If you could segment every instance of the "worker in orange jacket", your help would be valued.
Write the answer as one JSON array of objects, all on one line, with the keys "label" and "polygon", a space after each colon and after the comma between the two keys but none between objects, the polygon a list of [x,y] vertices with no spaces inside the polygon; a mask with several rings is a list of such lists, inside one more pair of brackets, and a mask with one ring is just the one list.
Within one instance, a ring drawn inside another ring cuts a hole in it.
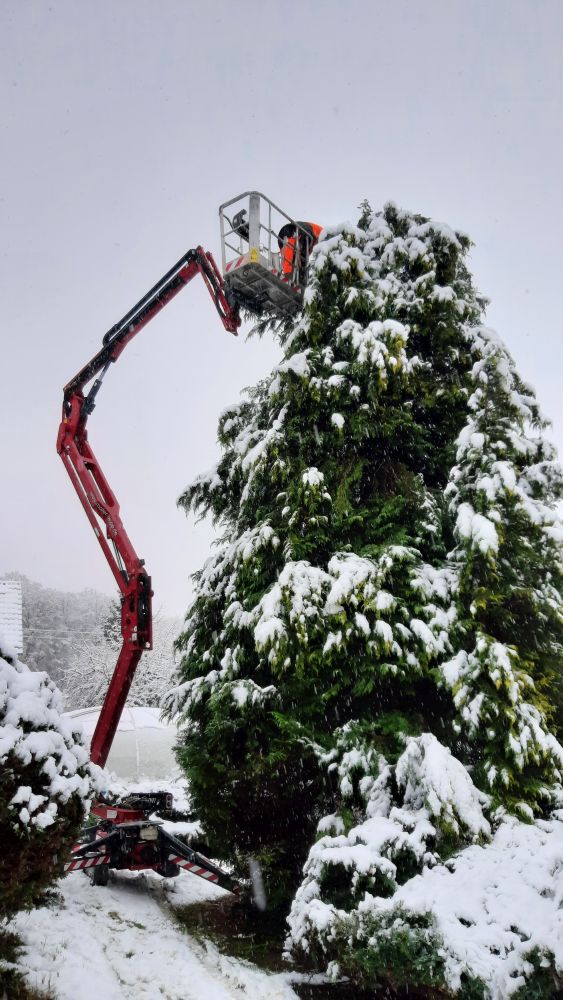
[{"label": "worker in orange jacket", "polygon": [[318,241],[321,232],[323,227],[311,222],[298,221],[294,223],[287,223],[280,230],[278,236],[278,242],[280,250],[282,277],[289,282],[293,274],[297,245],[298,247],[298,279],[301,284],[305,284],[307,263],[311,251]]}]

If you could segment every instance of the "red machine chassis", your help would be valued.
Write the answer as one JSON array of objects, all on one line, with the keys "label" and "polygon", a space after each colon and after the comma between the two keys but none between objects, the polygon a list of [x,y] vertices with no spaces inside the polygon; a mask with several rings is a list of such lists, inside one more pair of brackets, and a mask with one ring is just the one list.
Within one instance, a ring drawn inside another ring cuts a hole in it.
[{"label": "red machine chassis", "polygon": [[[153,870],[164,877],[176,877],[182,869],[231,892],[237,893],[240,887],[229,875],[204,856],[194,850],[165,830],[161,820],[149,820],[145,818],[112,820],[84,830],[80,842],[75,845],[64,867],[65,872],[87,871],[95,884],[107,885],[110,870],[131,871]],[[123,815],[127,810],[119,810]]]}]

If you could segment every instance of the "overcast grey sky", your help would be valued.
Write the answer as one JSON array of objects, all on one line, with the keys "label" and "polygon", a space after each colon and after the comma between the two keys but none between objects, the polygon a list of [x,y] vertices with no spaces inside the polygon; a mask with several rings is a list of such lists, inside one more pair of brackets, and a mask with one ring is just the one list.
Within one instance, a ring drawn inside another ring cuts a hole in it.
[{"label": "overcast grey sky", "polygon": [[[552,438],[563,448],[562,366],[561,362],[563,238],[563,3],[559,0],[400,0],[192,2],[188,0],[99,0],[95,3],[3,0],[0,6],[0,196],[1,408],[0,573],[16,569],[45,584],[71,590],[90,585],[112,593],[112,577],[54,448],[64,384],[100,346],[103,333],[192,245],[219,251],[217,208],[221,202],[248,188],[260,188],[292,215],[325,224],[357,219],[357,206],[365,196],[377,208],[388,199],[467,231],[476,243],[471,262],[479,289],[492,299],[487,321],[502,335],[554,424]],[[186,482],[217,459],[216,425],[218,413],[271,367],[279,354],[271,342],[236,340],[223,331],[205,290],[194,282],[134,342],[109,374],[90,422],[90,441],[121,503],[125,525],[153,577],[156,603],[172,613],[184,613],[191,593],[188,577],[207,556],[212,533],[208,525],[193,526],[174,505]]]}]

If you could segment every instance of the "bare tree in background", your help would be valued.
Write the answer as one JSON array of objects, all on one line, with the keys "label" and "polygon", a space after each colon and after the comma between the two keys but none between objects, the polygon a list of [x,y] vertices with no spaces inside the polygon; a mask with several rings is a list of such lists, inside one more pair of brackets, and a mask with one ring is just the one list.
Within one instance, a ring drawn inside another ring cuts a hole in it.
[{"label": "bare tree in background", "polygon": [[[120,606],[118,601],[113,601],[109,612],[92,632],[86,633],[75,643],[67,668],[61,681],[67,709],[77,709],[100,705],[103,701],[115,667],[121,644],[120,626]],[[170,685],[170,678],[175,664],[174,641],[180,627],[180,621],[156,613],[153,624],[153,650],[143,654],[128,696],[129,705],[158,706],[163,695]]]}]

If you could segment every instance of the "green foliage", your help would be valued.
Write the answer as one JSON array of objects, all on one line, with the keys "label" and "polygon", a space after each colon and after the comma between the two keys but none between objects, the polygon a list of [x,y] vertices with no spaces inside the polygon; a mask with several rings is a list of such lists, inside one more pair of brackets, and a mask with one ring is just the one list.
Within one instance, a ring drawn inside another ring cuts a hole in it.
[{"label": "green foliage", "polygon": [[21,785],[29,785],[37,795],[45,791],[45,782],[40,765],[33,763],[24,768],[16,760],[7,759],[0,781],[0,840],[2,847],[0,858],[0,915],[6,917],[19,910],[36,905],[42,894],[62,873],[63,865],[80,828],[84,815],[81,801],[76,796],[62,811],[56,824],[44,830],[24,829],[14,822],[14,810],[8,805]]},{"label": "green foliage", "polygon": [[69,725],[59,732],[58,727],[62,705],[54,687],[43,674],[31,673],[0,648],[0,732],[3,736],[0,779],[0,918],[9,917],[17,911],[34,906],[63,870],[63,866],[84,818],[86,797],[90,790],[90,772],[85,748],[76,742],[78,738]]},{"label": "green foliage", "polygon": [[373,928],[373,937],[367,946],[346,949],[340,960],[341,969],[355,981],[365,986],[375,983],[396,988],[404,986],[421,987],[439,987],[444,981],[443,960],[439,955],[439,945],[422,919],[420,927],[411,927],[397,931],[394,927],[391,934],[379,925]]},{"label": "green foliage", "polygon": [[526,958],[532,967],[532,971],[527,977],[527,982],[511,995],[516,1000],[556,1000],[561,996],[563,985],[561,977],[556,974],[554,958],[551,954],[545,955],[539,948],[534,948]]},{"label": "green foliage", "polygon": [[563,755],[549,731],[559,699],[563,640],[561,533],[555,504],[563,495],[563,479],[554,451],[541,434],[545,424],[531,390],[520,379],[505,348],[489,330],[473,330],[469,343],[475,358],[467,424],[458,444],[457,460],[446,491],[457,544],[452,556],[460,568],[456,600],[461,651],[452,674],[454,693],[466,725],[467,751],[471,744],[478,782],[492,790],[495,800],[515,811],[548,808],[551,788],[560,780]]},{"label": "green foliage", "polygon": [[248,878],[248,860],[251,856],[259,863],[263,872],[270,906],[274,908],[284,902],[298,880],[316,824],[322,813],[323,779],[314,756],[295,736],[291,738],[280,717],[257,707],[247,709],[243,716],[244,726],[233,705],[220,700],[212,699],[198,706],[197,721],[185,735],[179,754],[179,761],[190,776],[190,792],[209,842],[212,833],[211,849],[215,855],[232,863],[239,878]]},{"label": "green foliage", "polygon": [[[359,226],[327,231],[313,254],[305,305],[298,321],[275,326],[284,357],[273,373],[221,416],[218,435],[222,451],[217,467],[194,482],[179,500],[186,511],[212,516],[222,536],[218,551],[194,578],[196,595],[178,643],[181,665],[165,708],[183,722],[179,758],[189,777],[195,804],[212,850],[244,871],[249,857],[258,858],[275,905],[289,905],[320,819],[328,850],[375,815],[390,819],[393,838],[367,873],[328,860],[313,888],[322,904],[353,915],[366,891],[386,899],[426,864],[445,858],[491,831],[483,810],[497,804],[530,817],[546,808],[558,781],[563,755],[549,729],[562,652],[561,575],[555,508],[562,483],[532,391],[523,385],[504,346],[481,324],[485,300],[476,293],[465,261],[471,243],[465,235],[388,205],[377,214],[364,202]],[[430,926],[411,926],[382,940],[337,939],[356,980],[374,982],[383,967],[394,970],[387,982],[440,985],[444,972]],[[470,816],[432,789],[432,753],[456,776],[463,767]],[[426,780],[423,795],[395,775],[413,757],[412,782]],[[464,996],[478,998],[481,987],[468,977]],[[312,926],[306,947],[314,948],[320,932]]]}]

